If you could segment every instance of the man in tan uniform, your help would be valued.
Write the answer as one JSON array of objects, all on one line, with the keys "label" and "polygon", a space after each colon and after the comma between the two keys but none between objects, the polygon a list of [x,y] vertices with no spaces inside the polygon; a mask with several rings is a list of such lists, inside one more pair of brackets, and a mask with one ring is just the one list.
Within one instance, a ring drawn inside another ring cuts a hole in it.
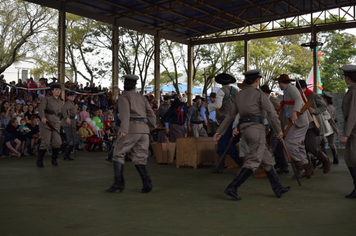
[{"label": "man in tan uniform", "polygon": [[277,78],[273,80],[278,81],[280,89],[284,92],[283,100],[281,103],[281,107],[280,118],[283,130],[285,129],[291,121],[293,124],[291,127],[284,140],[286,148],[296,168],[299,178],[305,177],[309,179],[313,172],[313,166],[308,160],[304,142],[309,125],[312,119],[308,111],[303,114],[299,116],[297,115],[301,110],[305,104],[302,99],[301,95],[296,87],[290,84],[290,82],[295,80],[290,79],[287,74],[282,74]]},{"label": "man in tan uniform", "polygon": [[193,137],[207,137],[207,135],[206,131],[203,126],[204,120],[201,115],[201,109],[204,109],[202,103],[205,99],[198,95],[198,96],[192,101],[196,103],[190,107],[188,111],[187,120],[188,132],[191,132]]},{"label": "man in tan uniform", "polygon": [[75,97],[74,98],[75,92],[73,91],[69,91],[66,93],[68,99],[64,105],[63,104],[62,114],[62,118],[61,125],[66,135],[68,146],[64,154],[64,160],[68,160],[70,161],[75,160],[69,156],[71,152],[75,146],[75,145],[79,143],[79,138],[76,129],[76,122],[75,118],[77,111],[73,102]]},{"label": "man in tan uniform", "polygon": [[[283,187],[280,183],[278,176],[274,168],[274,161],[266,146],[266,137],[264,121],[266,117],[268,118],[274,131],[276,132],[277,139],[282,139],[283,135],[278,117],[272,104],[262,91],[257,88],[259,85],[261,76],[259,69],[244,72],[246,85],[248,86],[239,92],[232,106],[230,111],[218,129],[214,137],[215,139],[219,139],[225,132],[228,128],[229,125],[234,119],[238,112],[240,116],[239,124],[239,128],[242,135],[248,146],[249,151],[246,156],[246,160],[242,167],[242,169],[232,182],[228,185],[224,192],[234,200],[242,200],[237,194],[237,189],[259,166],[261,164],[265,171],[270,182],[273,191],[278,198],[279,198],[285,193],[289,191],[290,187]],[[236,127],[232,133],[236,136],[239,132]]]},{"label": "man in tan uniform", "polygon": [[114,183],[110,188],[105,191],[110,192],[114,192],[118,191],[122,192],[124,188],[124,183],[123,170],[125,162],[125,154],[131,150],[131,157],[134,164],[141,177],[143,184],[143,188],[141,189],[141,193],[149,193],[152,189],[152,182],[146,168],[149,144],[149,133],[150,129],[154,129],[156,125],[156,118],[146,98],[135,91],[137,81],[139,77],[135,75],[125,75],[124,87],[124,91],[118,102],[119,112],[119,119],[121,120],[121,124],[118,130],[118,134],[119,138],[116,141],[113,155],[114,175]]},{"label": "man in tan uniform", "polygon": [[[61,85],[58,83],[52,83],[50,87],[52,94],[50,97],[45,97],[40,104],[38,109],[41,122],[39,123],[39,127],[42,138],[38,153],[37,166],[43,169],[43,159],[48,147],[52,144],[52,160],[51,162],[53,166],[58,166],[57,160],[59,151],[61,146],[62,142],[61,138],[59,134],[60,128],[60,118],[62,110],[63,102],[60,97],[61,89]],[[48,122],[55,130],[51,129],[46,122]]]},{"label": "man in tan uniform", "polygon": [[344,118],[344,123],[343,134],[339,141],[342,143],[346,143],[345,148],[345,152],[344,156],[345,162],[353,179],[354,188],[351,194],[344,196],[347,198],[356,198],[356,65],[347,65],[340,68],[344,72],[344,76],[345,82],[349,85],[348,90],[344,98],[342,107]]}]

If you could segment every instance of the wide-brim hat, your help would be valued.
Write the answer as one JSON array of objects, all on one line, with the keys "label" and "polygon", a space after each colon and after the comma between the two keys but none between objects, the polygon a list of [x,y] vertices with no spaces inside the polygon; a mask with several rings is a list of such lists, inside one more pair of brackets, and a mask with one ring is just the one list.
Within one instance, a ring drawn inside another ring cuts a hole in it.
[{"label": "wide-brim hat", "polygon": [[295,81],[295,80],[288,78],[290,77],[286,74],[282,74],[277,78],[275,78],[272,80],[280,82]]},{"label": "wide-brim hat", "polygon": [[243,89],[245,88],[247,84],[246,84],[245,80],[241,83],[237,83],[238,88],[242,90]]},{"label": "wide-brim hat", "polygon": [[268,85],[262,85],[260,88],[260,90],[266,93],[270,94],[272,91],[273,90],[270,90]]},{"label": "wide-brim hat", "polygon": [[331,98],[332,100],[333,97],[330,93],[326,92],[323,92],[322,97]]},{"label": "wide-brim hat", "polygon": [[50,85],[50,89],[52,90],[56,88],[62,89],[61,88],[61,84],[59,83],[53,83]]},{"label": "wide-brim hat", "polygon": [[224,73],[220,73],[222,74],[218,74],[215,78],[216,83],[224,85],[227,84],[235,83],[236,81],[236,79],[232,76],[228,74]]},{"label": "wide-brim hat", "polygon": [[193,102],[196,102],[197,99],[202,99],[200,100],[204,101],[204,98],[199,95],[198,94],[195,98],[194,100],[193,98]]},{"label": "wide-brim hat", "polygon": [[163,98],[165,100],[171,100],[172,98],[172,96],[168,95],[164,95]]}]

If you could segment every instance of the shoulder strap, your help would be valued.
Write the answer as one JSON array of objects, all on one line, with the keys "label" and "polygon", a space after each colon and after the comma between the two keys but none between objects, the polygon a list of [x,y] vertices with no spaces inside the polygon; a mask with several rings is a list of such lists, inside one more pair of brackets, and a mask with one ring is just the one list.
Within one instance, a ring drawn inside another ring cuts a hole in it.
[{"label": "shoulder strap", "polygon": [[234,93],[234,88],[235,87],[231,86],[231,89],[229,98],[222,103],[222,105],[226,104],[227,102],[231,100]]}]

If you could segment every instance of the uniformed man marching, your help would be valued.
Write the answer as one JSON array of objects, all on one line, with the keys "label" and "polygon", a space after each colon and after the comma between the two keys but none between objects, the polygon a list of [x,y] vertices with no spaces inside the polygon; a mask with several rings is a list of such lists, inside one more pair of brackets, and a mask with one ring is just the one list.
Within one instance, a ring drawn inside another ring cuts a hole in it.
[{"label": "uniformed man marching", "polygon": [[135,75],[125,75],[124,87],[124,91],[118,102],[119,112],[119,119],[121,120],[121,124],[118,130],[118,134],[119,138],[116,141],[113,155],[114,177],[114,183],[110,188],[105,191],[110,192],[114,192],[118,191],[122,192],[124,188],[124,182],[123,171],[125,162],[125,154],[131,150],[131,157],[134,164],[141,177],[143,184],[143,188],[141,189],[141,193],[149,193],[152,189],[152,183],[146,167],[148,154],[149,142],[149,134],[150,128],[154,129],[156,125],[156,118],[146,98],[135,91],[137,81],[139,77]]},{"label": "uniformed man marching", "polygon": [[76,123],[75,116],[77,113],[77,109],[76,109],[74,104],[75,92],[73,91],[68,91],[66,94],[68,98],[66,102],[63,106],[62,113],[62,118],[61,125],[66,135],[68,146],[64,154],[64,160],[68,160],[70,161],[74,160],[74,159],[70,157],[70,154],[75,145],[79,143],[79,138],[76,129]]},{"label": "uniformed man marching", "polygon": [[60,118],[62,110],[63,102],[60,97],[61,89],[61,85],[58,83],[52,83],[50,87],[52,94],[50,97],[45,97],[40,104],[38,109],[41,122],[39,123],[39,127],[42,138],[38,153],[37,166],[43,169],[43,159],[48,147],[52,144],[52,160],[51,162],[53,166],[58,166],[57,160],[59,151],[61,146],[62,142],[61,138],[59,134],[60,128]]},{"label": "uniformed man marching", "polygon": [[[225,132],[228,128],[230,124],[234,119],[237,113],[240,115],[239,128],[242,133],[243,138],[248,146],[249,151],[246,156],[246,160],[242,167],[242,169],[232,182],[228,185],[224,192],[234,200],[241,200],[237,193],[237,189],[259,166],[261,164],[265,171],[270,182],[273,191],[278,198],[279,198],[285,193],[289,191],[289,187],[283,187],[280,183],[278,176],[274,168],[275,163],[271,155],[266,146],[266,137],[264,121],[266,116],[270,122],[272,127],[275,132],[278,139],[282,139],[283,135],[278,117],[271,103],[262,91],[257,88],[259,86],[261,77],[259,68],[255,70],[249,71],[244,73],[247,86],[239,92],[232,106],[230,111],[218,129],[214,137],[215,139],[219,139]],[[239,132],[236,127],[232,133],[236,136]]]},{"label": "uniformed man marching", "polygon": [[349,195],[346,195],[346,198],[356,198],[356,65],[347,65],[340,68],[344,73],[344,78],[347,85],[349,84],[348,91],[344,97],[342,107],[344,118],[344,123],[343,134],[339,141],[342,143],[346,143],[345,148],[345,152],[344,156],[345,162],[353,179],[354,189]]}]

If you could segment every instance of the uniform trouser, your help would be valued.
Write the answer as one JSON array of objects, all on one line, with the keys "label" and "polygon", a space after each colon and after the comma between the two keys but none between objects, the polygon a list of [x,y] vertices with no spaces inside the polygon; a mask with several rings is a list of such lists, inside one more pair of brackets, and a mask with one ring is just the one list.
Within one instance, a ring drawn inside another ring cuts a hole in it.
[{"label": "uniform trouser", "polygon": [[323,136],[318,135],[314,128],[309,128],[306,134],[305,143],[305,145],[306,151],[311,153],[315,156],[317,156],[320,149],[321,149],[320,145],[322,140],[323,140]]},{"label": "uniform trouser", "polygon": [[116,140],[114,146],[113,157],[113,161],[116,161],[122,164],[126,163],[125,162],[125,154],[130,151],[131,155],[130,156],[134,165],[146,165],[147,163],[148,154],[149,140],[149,135],[147,134],[127,134],[127,135],[123,137]]},{"label": "uniform trouser", "polygon": [[331,149],[336,149],[335,140],[335,133],[332,133],[332,134],[326,137],[328,141],[328,144]]},{"label": "uniform trouser", "polygon": [[243,139],[245,140],[249,150],[246,156],[246,160],[242,167],[250,169],[254,171],[261,165],[266,171],[270,171],[273,166],[274,166],[275,162],[266,146],[266,136],[265,129],[264,125],[260,124],[252,124],[242,130],[243,135]]},{"label": "uniform trouser", "polygon": [[52,142],[52,148],[60,148],[62,141],[60,135],[55,131],[53,131],[48,128],[44,128],[40,126],[41,139],[40,150],[47,150],[47,149],[50,145]]},{"label": "uniform trouser", "polygon": [[181,138],[185,137],[185,129],[183,125],[180,125],[171,123],[169,126],[170,134],[170,141],[175,143],[177,138]]},{"label": "uniform trouser", "polygon": [[211,133],[208,134],[209,137],[213,137],[215,134],[218,127],[216,122],[214,122],[211,120],[209,120],[209,125],[208,123],[209,127],[210,125]]},{"label": "uniform trouser", "polygon": [[308,164],[308,161],[305,146],[305,142],[306,133],[308,129],[308,126],[298,127],[294,124],[295,125],[292,125],[289,131],[285,137],[284,140],[285,145],[288,153],[290,157],[293,162],[301,162],[302,165],[307,164]]},{"label": "uniform trouser", "polygon": [[205,129],[204,128],[203,123],[201,124],[194,124],[192,123],[190,124],[193,137],[208,137]]},{"label": "uniform trouser", "polygon": [[356,167],[356,135],[355,128],[349,137],[348,138],[345,147],[345,151],[344,156],[345,162],[348,167]]},{"label": "uniform trouser", "polygon": [[0,156],[2,156],[3,152],[4,144],[5,146],[5,137],[4,136],[0,136]]},{"label": "uniform trouser", "polygon": [[79,143],[79,137],[77,132],[75,128],[71,127],[63,127],[63,129],[65,132],[68,144],[71,146],[74,146]]},{"label": "uniform trouser", "polygon": [[158,139],[157,137],[157,142],[161,142],[159,143],[165,142],[166,136],[165,135],[166,133],[163,129],[162,131],[158,131],[157,133]]}]

